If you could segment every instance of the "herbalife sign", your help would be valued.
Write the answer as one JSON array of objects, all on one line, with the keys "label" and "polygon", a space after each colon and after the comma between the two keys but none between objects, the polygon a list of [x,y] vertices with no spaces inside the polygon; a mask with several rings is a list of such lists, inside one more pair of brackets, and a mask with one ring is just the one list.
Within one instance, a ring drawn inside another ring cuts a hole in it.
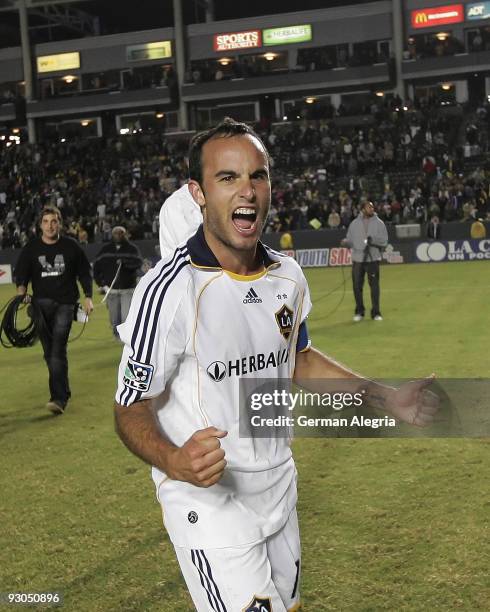
[{"label": "herbalife sign", "polygon": [[312,28],[310,24],[305,25],[299,25],[268,29],[263,30],[263,45],[266,46],[306,42],[312,40]]}]

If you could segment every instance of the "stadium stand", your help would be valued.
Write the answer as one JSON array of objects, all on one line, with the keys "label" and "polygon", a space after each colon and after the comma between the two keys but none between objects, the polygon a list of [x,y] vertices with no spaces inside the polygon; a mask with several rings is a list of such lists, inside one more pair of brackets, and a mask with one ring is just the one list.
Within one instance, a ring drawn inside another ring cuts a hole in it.
[{"label": "stadium stand", "polygon": [[[344,227],[351,221],[364,197],[374,201],[379,216],[389,224],[426,222],[435,214],[442,222],[488,216],[489,173],[488,156],[490,105],[490,52],[486,23],[469,5],[457,5],[451,23],[444,23],[444,0],[434,0],[428,9],[420,9],[417,0],[404,1],[399,18],[395,14],[401,3],[394,0],[283,14],[187,25],[185,46],[179,47],[177,29],[167,28],[38,43],[31,47],[37,62],[33,72],[32,92],[26,100],[21,47],[0,49],[0,248],[22,247],[34,231],[34,218],[42,205],[53,202],[62,208],[68,232],[83,242],[106,240],[111,224],[126,224],[133,239],[157,237],[159,205],[186,179],[185,154],[190,134],[228,115],[253,123],[269,145],[274,161],[273,207],[267,231]],[[59,63],[66,52],[72,64]]]},{"label": "stadium stand", "polygon": [[[444,221],[489,216],[490,171],[485,160],[489,115],[486,106],[455,119],[444,115],[444,108],[433,106],[420,110],[421,103],[407,107],[386,103],[372,105],[369,111],[374,121],[368,125],[337,126],[334,120],[302,120],[257,128],[269,146],[274,162],[273,202],[267,231],[308,229],[313,219],[319,220],[322,228],[347,226],[364,198],[372,199],[381,218],[388,223],[426,222],[434,214]],[[84,139],[0,148],[2,175],[0,182],[0,232],[2,249],[23,246],[34,231],[34,221],[41,207],[53,203],[62,209],[69,233],[84,243],[110,239],[110,225],[126,224],[134,239],[153,238],[158,234],[158,211],[165,198],[182,184],[186,177],[185,157],[188,139],[148,133],[112,139]],[[473,148],[467,158],[464,144],[458,144],[460,135]]]}]

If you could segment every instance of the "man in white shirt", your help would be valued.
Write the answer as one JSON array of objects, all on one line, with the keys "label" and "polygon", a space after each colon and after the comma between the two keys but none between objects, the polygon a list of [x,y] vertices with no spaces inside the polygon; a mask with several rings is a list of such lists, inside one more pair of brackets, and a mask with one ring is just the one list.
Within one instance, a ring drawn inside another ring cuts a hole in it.
[{"label": "man in white shirt", "polygon": [[420,426],[430,421],[435,408],[428,406],[421,392],[431,379],[414,383],[396,390],[368,381],[311,348],[305,321],[311,306],[306,278],[295,261],[263,246],[259,239],[267,219],[271,196],[268,153],[261,139],[245,124],[226,119],[217,126],[192,138],[189,157],[190,191],[203,212],[204,223],[195,235],[147,273],[136,289],[128,318],[118,329],[125,346],[120,366],[115,412],[118,435],[132,452],[153,467],[152,473],[167,528],[197,612],[273,611],[285,612],[299,609],[300,544],[296,510],[296,471],[287,437],[261,438],[239,435],[239,386],[242,379],[346,379],[393,414]]},{"label": "man in white shirt", "polygon": [[159,217],[159,233],[160,251],[162,259],[174,253],[176,247],[185,242],[195,233],[202,222],[202,215],[199,206],[194,200],[189,190],[188,184],[185,184],[169,196],[165,201],[160,210]]}]

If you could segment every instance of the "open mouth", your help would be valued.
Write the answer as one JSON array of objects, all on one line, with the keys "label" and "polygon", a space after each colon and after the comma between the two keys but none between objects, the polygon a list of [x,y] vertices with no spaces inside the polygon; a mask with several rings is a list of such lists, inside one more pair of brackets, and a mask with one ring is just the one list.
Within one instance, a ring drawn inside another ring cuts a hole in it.
[{"label": "open mouth", "polygon": [[242,234],[251,234],[255,231],[256,227],[257,216],[257,212],[255,208],[247,207],[241,207],[234,211],[232,215],[232,220],[233,224],[237,230]]}]

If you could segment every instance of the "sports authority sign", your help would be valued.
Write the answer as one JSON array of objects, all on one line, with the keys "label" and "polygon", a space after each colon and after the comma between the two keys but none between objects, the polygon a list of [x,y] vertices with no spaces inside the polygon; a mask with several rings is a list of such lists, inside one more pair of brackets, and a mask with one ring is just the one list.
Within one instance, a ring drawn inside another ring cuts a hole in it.
[{"label": "sports authority sign", "polygon": [[12,283],[12,279],[11,266],[10,264],[6,264],[4,265],[0,265],[0,284],[8,284]]},{"label": "sports authority sign", "polygon": [[411,11],[411,26],[416,29],[423,28],[435,28],[442,25],[464,22],[464,8],[462,4],[453,4],[444,6],[420,9]]},{"label": "sports authority sign", "polygon": [[214,35],[214,51],[216,52],[261,47],[262,43],[261,30],[250,30],[252,31],[247,31],[231,33],[218,34]]}]

